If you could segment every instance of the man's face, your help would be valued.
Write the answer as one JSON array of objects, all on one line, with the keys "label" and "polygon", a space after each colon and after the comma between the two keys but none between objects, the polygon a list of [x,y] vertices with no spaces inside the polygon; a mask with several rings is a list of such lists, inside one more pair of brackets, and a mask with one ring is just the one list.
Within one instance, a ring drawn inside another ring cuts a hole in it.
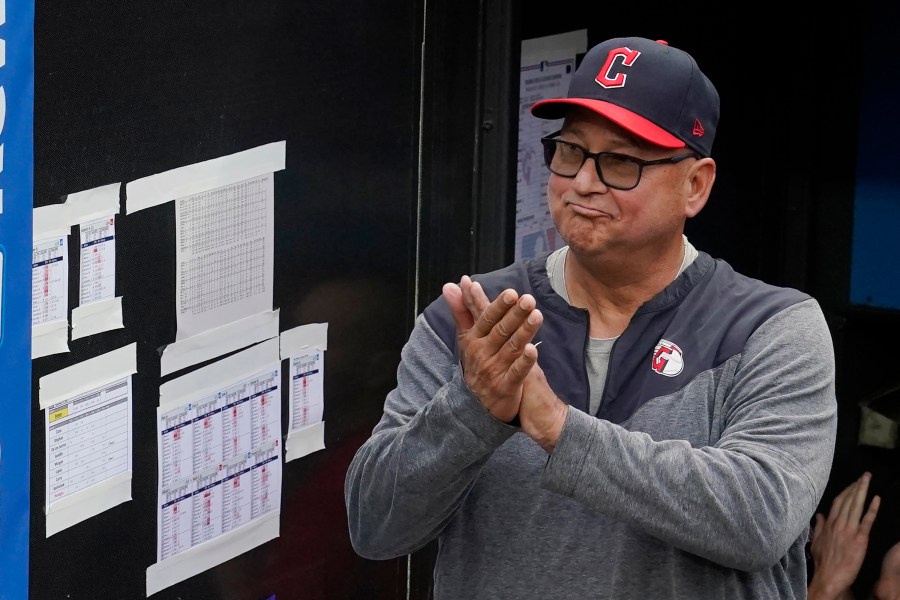
[{"label": "man's face", "polygon": [[[586,254],[604,254],[612,251],[625,252],[624,256],[636,251],[663,248],[680,238],[687,215],[687,199],[690,186],[686,178],[693,158],[678,163],[644,167],[638,186],[633,189],[621,190],[610,188],[599,179],[594,160],[588,160],[573,179],[551,174],[548,183],[548,199],[552,218],[561,236],[573,250]],[[671,150],[644,144],[610,121],[588,110],[575,108],[570,111],[559,137],[593,152],[613,152],[630,155],[645,160],[655,160],[688,153],[686,149]]]}]

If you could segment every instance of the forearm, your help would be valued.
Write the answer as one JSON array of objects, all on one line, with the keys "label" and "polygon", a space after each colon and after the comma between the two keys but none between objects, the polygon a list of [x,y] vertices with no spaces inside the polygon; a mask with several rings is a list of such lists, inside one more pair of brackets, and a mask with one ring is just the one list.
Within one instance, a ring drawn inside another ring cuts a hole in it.
[{"label": "forearm", "polygon": [[[711,447],[693,448],[684,440],[653,441],[648,434],[630,431],[570,408],[565,431],[549,460],[542,483],[549,489],[574,498],[602,513],[631,525],[671,545],[728,567],[749,570],[771,566],[780,558],[802,530],[816,504],[818,496],[800,467],[785,457]],[[575,447],[581,448],[581,457],[576,456]]]},{"label": "forearm", "polygon": [[[370,439],[359,449],[348,470],[345,482],[345,496],[351,540],[358,553],[369,558],[384,559],[409,553],[428,543],[441,531],[465,496],[486,460],[516,429],[495,420],[471,394],[452,367],[452,356],[441,354],[439,344],[434,344],[427,331],[419,331],[405,349],[398,375],[398,386],[386,399],[384,416]],[[441,379],[448,377],[451,381],[440,386]]]}]

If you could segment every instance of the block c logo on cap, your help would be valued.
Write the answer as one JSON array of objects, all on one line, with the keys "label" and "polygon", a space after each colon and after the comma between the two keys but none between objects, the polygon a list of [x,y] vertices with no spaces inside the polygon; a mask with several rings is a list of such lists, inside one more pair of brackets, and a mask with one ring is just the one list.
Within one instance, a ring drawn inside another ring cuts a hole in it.
[{"label": "block c logo on cap", "polygon": [[660,339],[654,350],[651,363],[651,367],[655,372],[668,377],[675,377],[683,371],[684,363],[682,350],[674,343],[664,339]]},{"label": "block c logo on cap", "polygon": [[627,74],[622,72],[617,72],[613,77],[613,70],[620,58],[622,67],[631,67],[642,52],[632,50],[624,46],[611,50],[608,54],[606,60],[594,80],[604,88],[619,88],[624,87],[627,78]]}]

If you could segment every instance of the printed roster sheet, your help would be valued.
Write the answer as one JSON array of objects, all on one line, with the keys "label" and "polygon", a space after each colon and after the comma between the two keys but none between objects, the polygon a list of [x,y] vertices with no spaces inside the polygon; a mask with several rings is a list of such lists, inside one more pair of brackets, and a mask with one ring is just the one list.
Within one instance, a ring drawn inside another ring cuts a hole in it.
[{"label": "printed roster sheet", "polygon": [[31,359],[68,351],[69,324],[68,319],[68,239],[71,229],[67,207],[58,204],[33,208],[32,239],[32,302]]},{"label": "printed roster sheet", "polygon": [[81,247],[80,262],[79,299],[81,305],[97,302],[115,297],[115,215],[81,224],[80,229],[80,243]]},{"label": "printed roster sheet", "polygon": [[35,240],[33,244],[32,273],[32,326],[57,321],[66,321],[68,316],[68,255],[66,235],[39,240]]},{"label": "printed roster sheet", "polygon": [[327,348],[327,323],[315,323],[296,327],[281,334],[281,356],[289,359],[290,389],[290,419],[288,435],[285,444],[286,455],[285,460],[290,461],[325,448],[324,443],[324,355]]},{"label": "printed roster sheet", "polygon": [[47,537],[89,517],[94,516],[120,503],[131,499],[130,486],[132,467],[132,376],[136,371],[136,344],[130,345],[40,378],[40,403],[45,412],[46,466],[46,491]]},{"label": "printed roster sheet", "polygon": [[130,213],[168,202],[174,202],[176,245],[175,294],[177,327],[174,341],[166,345],[162,352],[160,372],[166,375],[278,336],[278,313],[273,308],[274,226],[275,172],[285,169],[285,141],[279,141],[158,173],[128,183],[126,188],[127,206]]},{"label": "printed roster sheet", "polygon": [[253,524],[276,517],[274,535],[268,530],[268,539],[277,535],[277,517],[280,512],[282,470],[281,453],[281,369],[277,339],[273,339],[162,385],[158,412],[158,446],[159,476],[157,564],[148,570],[148,594],[213,566],[258,545]]},{"label": "printed roster sheet", "polygon": [[183,339],[246,317],[272,309],[273,285],[274,178],[271,172],[256,177],[176,200],[177,288],[177,339]]},{"label": "printed roster sheet", "polygon": [[131,468],[131,429],[130,425],[131,399],[131,375],[47,408],[47,415],[45,432],[47,441],[47,493],[46,504],[51,510],[56,502]]}]

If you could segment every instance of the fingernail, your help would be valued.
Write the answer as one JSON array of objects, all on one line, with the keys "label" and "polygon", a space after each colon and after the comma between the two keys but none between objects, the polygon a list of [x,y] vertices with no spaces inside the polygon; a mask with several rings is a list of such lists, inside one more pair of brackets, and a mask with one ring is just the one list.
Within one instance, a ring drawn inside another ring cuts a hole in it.
[{"label": "fingernail", "polygon": [[504,303],[508,305],[513,303],[514,299],[508,294],[503,294],[502,298]]}]

